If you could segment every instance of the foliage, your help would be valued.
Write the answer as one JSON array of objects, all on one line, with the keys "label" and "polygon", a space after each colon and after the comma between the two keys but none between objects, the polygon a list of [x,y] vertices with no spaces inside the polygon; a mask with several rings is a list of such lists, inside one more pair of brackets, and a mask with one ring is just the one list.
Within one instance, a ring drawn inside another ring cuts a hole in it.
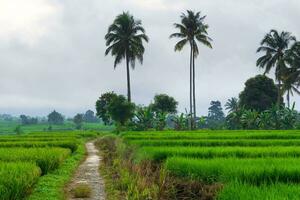
[{"label": "foliage", "polygon": [[82,126],[84,119],[84,115],[82,114],[77,114],[75,115],[73,120],[76,126],[76,129],[81,129],[82,127]]},{"label": "foliage", "polygon": [[102,94],[100,98],[96,101],[96,109],[97,113],[96,114],[106,125],[111,123],[112,119],[109,113],[109,106],[112,101],[112,99],[116,98],[117,96],[118,95],[113,92],[109,92]]},{"label": "foliage", "polygon": [[199,51],[197,43],[198,42],[212,49],[211,41],[213,40],[208,36],[207,30],[209,26],[204,22],[206,16],[201,16],[201,12],[194,12],[190,10],[187,10],[187,13],[182,13],[181,18],[181,23],[174,23],[174,27],[179,30],[179,32],[171,34],[169,38],[179,38],[180,40],[175,46],[175,51],[181,51],[188,43],[190,46],[190,103],[190,110],[189,114],[190,118],[190,129],[195,128],[196,108],[195,72],[195,58],[199,55]]},{"label": "foliage", "polygon": [[211,101],[210,106],[208,109],[207,124],[208,127],[212,129],[218,129],[222,128],[222,126],[224,122],[225,118],[224,115],[220,101]]},{"label": "foliage", "polygon": [[38,119],[37,118],[33,118],[29,116],[24,115],[20,115],[21,123],[23,125],[28,125],[37,124],[38,123]]},{"label": "foliage", "polygon": [[173,97],[169,96],[166,94],[158,94],[154,96],[154,101],[150,106],[152,110],[158,113],[167,113],[165,114],[172,113],[176,113],[177,111],[177,107],[178,103]]},{"label": "foliage", "polygon": [[64,120],[63,116],[61,116],[63,115],[59,113],[54,110],[54,111],[49,114],[48,117],[48,123],[52,125],[58,125],[63,124]]},{"label": "foliage", "polygon": [[146,130],[150,129],[154,127],[154,122],[155,114],[150,106],[145,107],[139,106],[137,106],[135,110],[135,117],[133,121],[134,126],[134,130],[140,131],[145,130]]},{"label": "foliage", "polygon": [[272,79],[269,78],[263,75],[258,75],[253,78],[251,78],[246,81],[244,90],[240,93],[240,100],[239,102],[241,107],[243,107],[246,109],[250,109],[258,111],[263,111],[268,109],[272,107],[272,105],[276,104],[277,98],[279,94],[277,89]]},{"label": "foliage", "polygon": [[239,107],[238,103],[238,99],[234,97],[233,97],[229,99],[228,99],[225,105],[225,110],[228,110],[229,114],[230,113],[237,111]]},{"label": "foliage", "polygon": [[96,117],[94,112],[91,110],[90,110],[86,111],[86,112],[83,116],[84,123],[85,122],[92,123],[99,122],[98,118]]},{"label": "foliage", "polygon": [[114,21],[112,25],[109,26],[107,34],[105,36],[106,44],[107,48],[105,52],[105,55],[111,54],[115,58],[114,65],[115,68],[124,58],[126,61],[127,77],[128,101],[131,102],[130,78],[129,65],[134,69],[135,65],[136,58],[141,64],[143,61],[143,56],[145,49],[143,45],[143,41],[148,42],[148,38],[140,20],[136,20],[129,12],[124,12],[117,16]]},{"label": "foliage", "polygon": [[127,121],[133,118],[134,114],[134,110],[135,108],[134,104],[129,102],[123,95],[119,95],[115,97],[114,97],[109,104],[108,108],[108,112],[112,119],[112,120],[116,121],[119,125],[124,126]]}]

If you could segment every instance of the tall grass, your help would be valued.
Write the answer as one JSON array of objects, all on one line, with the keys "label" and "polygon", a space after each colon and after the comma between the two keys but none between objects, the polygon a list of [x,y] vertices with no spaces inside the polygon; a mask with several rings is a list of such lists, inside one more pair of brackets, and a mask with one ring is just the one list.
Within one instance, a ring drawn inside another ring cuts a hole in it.
[{"label": "tall grass", "polygon": [[46,174],[50,171],[58,168],[62,163],[70,154],[70,150],[61,148],[0,148],[0,161],[5,162],[15,162],[24,161],[36,163],[36,165],[40,167],[41,168],[42,174]]},{"label": "tall grass", "polygon": [[33,186],[37,181],[41,173],[40,168],[35,165],[36,164],[26,162],[22,162],[8,163],[0,162],[0,200],[17,200],[22,199],[29,193]]},{"label": "tall grass", "polygon": [[215,147],[216,146],[300,146],[300,139],[274,139],[270,140],[266,139],[215,139],[180,139],[176,140],[172,139],[171,140],[167,139],[162,139],[164,140],[131,140],[127,142],[131,145],[144,146],[153,146],[151,147],[155,148],[158,146],[197,146],[202,147],[211,146]]},{"label": "tall grass", "polygon": [[284,184],[280,183],[272,184],[263,184],[258,186],[237,182],[233,182],[226,185],[225,186],[222,191],[218,194],[217,199],[218,200],[299,200],[300,198],[300,194],[299,185],[297,184]]},{"label": "tall grass", "polygon": [[11,142],[0,142],[0,148],[17,147],[31,148],[32,147],[36,148],[47,147],[56,147],[67,148],[71,150],[72,152],[72,153],[76,151],[78,147],[77,141],[15,141]]},{"label": "tall grass", "polygon": [[256,185],[281,182],[284,183],[300,183],[300,159],[292,158],[266,158],[245,159],[227,158],[205,159],[196,159],[177,157],[171,157],[173,158],[168,158],[165,164],[166,168],[173,174],[178,176],[202,181],[206,183],[220,182],[225,183],[233,181],[239,181],[244,183],[248,183]]},{"label": "tall grass", "polygon": [[224,147],[179,147],[181,146],[175,147],[162,146],[158,147],[143,147],[137,150],[136,157],[136,161],[146,160],[161,161],[169,157],[174,156],[188,157],[197,158],[206,158],[227,157],[248,158],[271,157],[300,157],[300,147],[292,147],[294,146],[286,147],[279,146],[259,147],[232,147],[228,146]]}]

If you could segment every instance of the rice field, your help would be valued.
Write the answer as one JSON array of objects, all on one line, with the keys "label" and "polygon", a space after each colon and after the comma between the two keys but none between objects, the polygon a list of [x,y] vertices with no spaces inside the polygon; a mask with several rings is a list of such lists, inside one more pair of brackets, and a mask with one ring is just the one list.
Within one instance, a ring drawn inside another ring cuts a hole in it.
[{"label": "rice field", "polygon": [[163,165],[169,173],[184,180],[195,180],[207,185],[217,183],[222,185],[222,189],[216,194],[216,199],[223,200],[248,200],[252,199],[281,200],[293,200],[300,199],[300,131],[290,130],[292,131],[209,131],[187,132],[127,132],[122,135],[124,142],[132,146],[136,149],[134,154],[135,162],[151,161]]},{"label": "rice field", "polygon": [[[53,199],[62,199],[63,194],[62,190],[65,183],[72,174],[80,160],[84,155],[84,150],[83,145],[85,140],[89,137],[99,135],[95,132],[88,132],[71,131],[67,132],[37,133],[32,134],[0,136],[0,200],[16,200],[30,198],[32,193],[35,197],[32,199],[49,199],[49,196],[53,195]],[[48,182],[43,182],[46,178]],[[56,184],[60,180],[64,180]]]}]

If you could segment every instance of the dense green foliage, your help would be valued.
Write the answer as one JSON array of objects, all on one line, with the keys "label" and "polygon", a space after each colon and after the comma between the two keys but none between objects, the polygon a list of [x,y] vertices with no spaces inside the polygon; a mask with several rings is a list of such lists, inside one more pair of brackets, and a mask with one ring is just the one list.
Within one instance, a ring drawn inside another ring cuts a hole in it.
[{"label": "dense green foliage", "polygon": [[48,122],[49,124],[58,125],[63,124],[64,120],[63,116],[61,115],[63,114],[61,114],[54,110],[54,111],[49,114],[48,117]]},{"label": "dense green foliage", "polygon": [[263,111],[269,109],[274,105],[276,104],[278,95],[279,95],[278,92],[277,88],[274,83],[273,80],[263,75],[258,75],[246,81],[244,90],[241,92],[240,97],[240,106],[250,110]]},{"label": "dense green foliage", "polygon": [[150,106],[154,112],[163,113],[175,113],[177,112],[177,108],[178,102],[172,97],[165,94],[158,94],[154,96],[154,101]]}]

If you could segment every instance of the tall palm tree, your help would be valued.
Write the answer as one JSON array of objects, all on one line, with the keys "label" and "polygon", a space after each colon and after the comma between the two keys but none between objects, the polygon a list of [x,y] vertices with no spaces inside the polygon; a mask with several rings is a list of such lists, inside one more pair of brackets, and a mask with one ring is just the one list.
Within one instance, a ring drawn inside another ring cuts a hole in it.
[{"label": "tall palm tree", "polygon": [[[265,54],[257,60],[257,66],[261,68],[264,68],[265,70],[264,74],[269,73],[272,68],[275,67],[275,75],[276,79],[278,82],[278,86],[279,94],[282,94],[281,89],[282,85],[281,85],[283,77],[283,71],[288,68],[287,61],[290,54],[289,53],[292,44],[296,42],[296,38],[295,37],[290,34],[292,33],[282,31],[280,34],[277,30],[271,30],[268,34],[267,33],[259,45],[261,45],[257,50],[257,52],[262,52]],[[278,94],[277,103],[279,105],[281,100],[281,96],[279,95]]]},{"label": "tall palm tree", "polygon": [[130,74],[130,65],[133,70],[135,67],[135,63],[136,59],[142,64],[143,60],[143,56],[145,49],[143,45],[143,41],[148,42],[148,38],[142,25],[141,21],[136,19],[128,12],[124,12],[117,16],[114,21],[112,25],[109,26],[107,34],[105,35],[106,43],[107,48],[105,52],[105,56],[111,53],[111,55],[115,57],[114,69],[124,58],[126,62],[127,78],[127,91],[128,101],[131,102]]},{"label": "tall palm tree", "polygon": [[169,38],[179,38],[180,40],[175,46],[175,51],[181,51],[188,43],[190,46],[190,114],[191,118],[190,122],[190,128],[193,129],[193,122],[195,121],[196,115],[195,78],[195,58],[199,55],[199,51],[198,47],[197,42],[201,43],[211,48],[212,48],[211,42],[212,40],[208,35],[207,31],[208,25],[204,23],[206,16],[201,16],[201,12],[194,12],[190,10],[187,10],[187,13],[182,13],[181,18],[181,23],[175,23],[174,26],[177,29],[179,29],[179,32],[171,34]]}]

